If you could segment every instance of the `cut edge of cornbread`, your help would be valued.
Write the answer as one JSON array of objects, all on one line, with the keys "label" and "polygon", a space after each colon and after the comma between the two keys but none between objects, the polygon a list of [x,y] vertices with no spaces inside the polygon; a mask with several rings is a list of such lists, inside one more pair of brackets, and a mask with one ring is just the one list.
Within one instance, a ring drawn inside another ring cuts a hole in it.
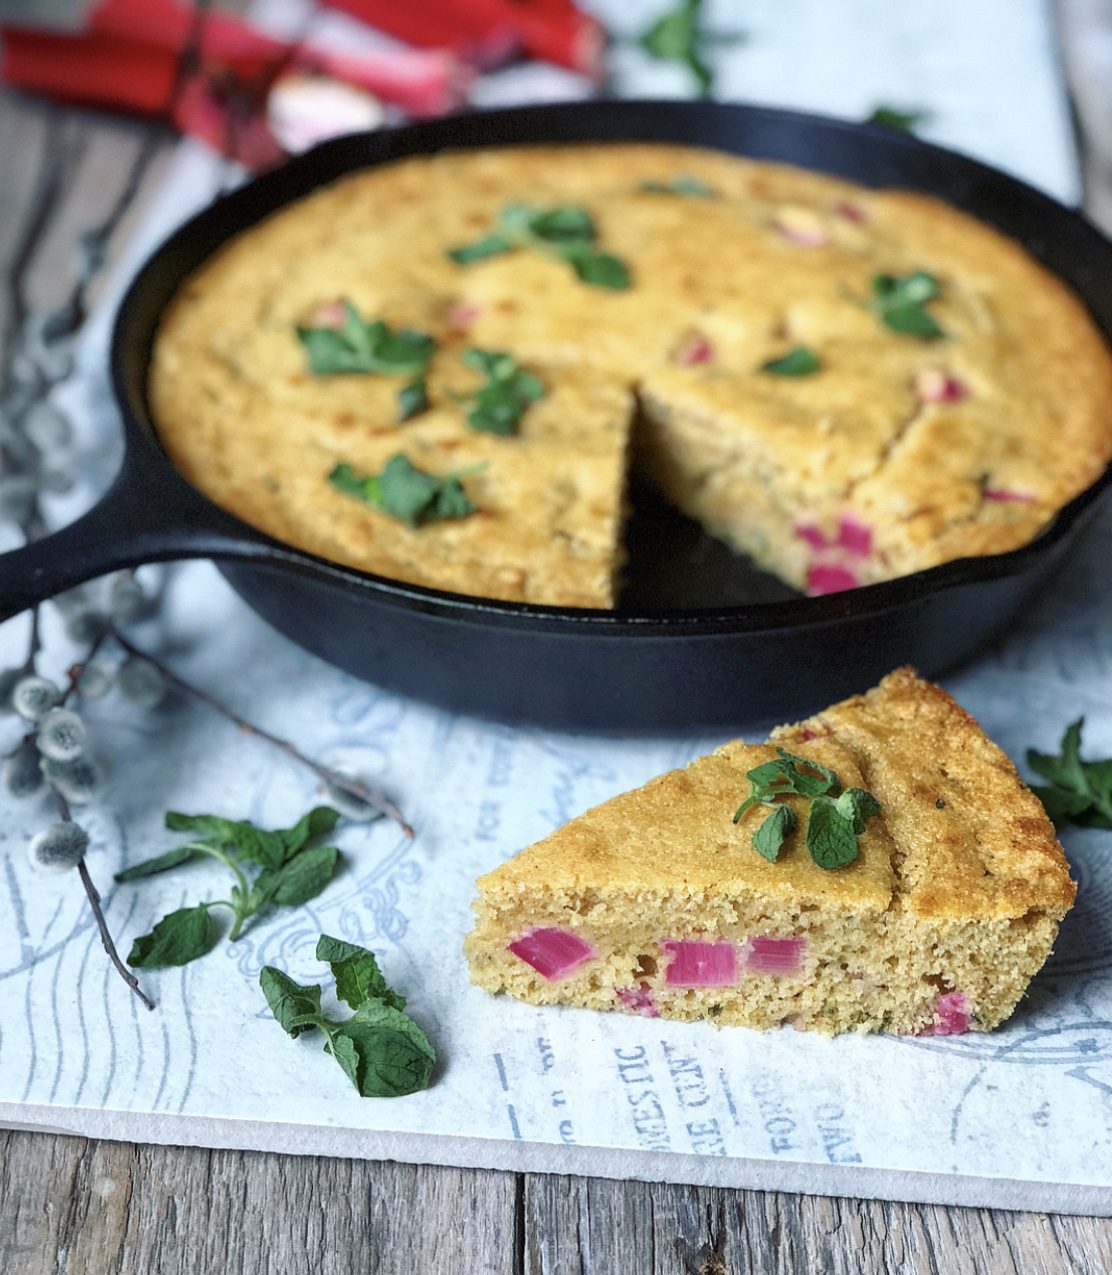
[{"label": "cut edge of cornbread", "polygon": [[[732,814],[749,790],[745,772],[775,754],[773,746],[734,743],[590,810],[480,879],[476,926],[464,943],[474,984],[535,1004],[561,1004],[764,1029],[787,1025],[831,1035],[847,1031],[944,1034],[994,1028],[1009,1016],[1049,953],[1076,891],[1048,818],[1006,757],[948,694],[900,669],[875,688],[798,725],[778,728],[771,740],[835,769],[844,784],[868,787],[882,805],[861,836],[858,861],[828,873],[817,867],[805,851],[806,802],[794,797],[800,824],[775,864],[755,854],[749,838],[763,815],[754,810],[735,827]],[[523,949],[554,944],[568,972],[549,980],[508,945]],[[677,986],[668,982],[671,965],[713,970],[724,986]]]}]

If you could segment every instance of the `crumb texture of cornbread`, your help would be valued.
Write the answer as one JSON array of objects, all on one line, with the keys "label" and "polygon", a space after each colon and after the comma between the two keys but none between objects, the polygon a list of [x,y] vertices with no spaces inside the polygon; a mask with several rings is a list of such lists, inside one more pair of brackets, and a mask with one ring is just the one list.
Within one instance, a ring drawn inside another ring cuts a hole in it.
[{"label": "crumb texture of cornbread", "polygon": [[[765,1029],[786,1025],[830,1035],[848,1031],[941,1034],[993,1029],[1009,1016],[1047,956],[1076,892],[1051,823],[1006,756],[944,691],[902,668],[869,692],[834,706],[803,724],[779,728],[764,745],[735,742],[584,813],[478,880],[477,923],[464,944],[474,984],[536,1004],[558,1004]],[[731,816],[750,788],[745,772],[776,757],[776,745],[833,769],[845,787],[863,786],[880,802],[880,814],[867,821],[855,862],[833,870],[820,869],[804,848],[807,799],[790,796],[799,823],[774,864],[754,852],[750,838],[769,808],[755,806],[734,826]]]},{"label": "crumb texture of cornbread", "polygon": [[[872,190],[802,170],[680,146],[619,144],[489,150],[414,158],[349,176],[280,211],[234,240],[188,280],[165,314],[154,348],[149,394],[160,439],[183,474],[217,502],[271,535],[330,559],[397,579],[483,596],[590,607],[611,607],[620,569],[626,464],[633,460],[679,508],[794,586],[817,594],[900,575],[955,558],[1006,551],[1030,541],[1066,502],[1096,479],[1112,454],[1112,357],[1079,300],[1016,243],[935,199],[899,191]],[[438,345],[428,376],[431,411],[399,424],[396,376],[310,374],[296,334],[320,305],[344,297],[365,317],[428,333]],[[625,261],[632,279],[625,291],[588,286],[558,257],[523,247],[460,266],[447,251],[482,237],[510,203],[584,206],[597,226],[597,246]],[[468,471],[462,482],[480,514],[411,528],[329,486],[327,475],[339,461],[373,473],[397,451],[431,473]],[[516,438],[476,434],[454,394],[468,394],[477,380],[458,357],[469,347],[509,352],[545,383],[546,397],[528,407]],[[939,297],[926,305],[944,335],[931,341],[888,328],[868,306],[877,274],[906,277],[920,270],[938,279]],[[797,377],[771,375],[762,366],[802,345],[820,360],[816,373]],[[642,188],[691,177],[708,191],[697,198]]]}]

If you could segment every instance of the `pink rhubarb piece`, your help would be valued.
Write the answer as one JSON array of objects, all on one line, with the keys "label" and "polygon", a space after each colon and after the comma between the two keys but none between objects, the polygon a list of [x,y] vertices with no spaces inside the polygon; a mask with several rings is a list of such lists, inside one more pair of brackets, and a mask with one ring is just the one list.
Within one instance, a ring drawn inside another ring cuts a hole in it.
[{"label": "pink rhubarb piece", "polygon": [[460,300],[450,306],[447,315],[448,324],[454,329],[463,330],[470,326],[479,316],[481,312],[481,307],[471,301]]},{"label": "pink rhubarb piece", "polygon": [[715,357],[715,351],[711,342],[703,334],[695,333],[689,336],[676,352],[674,357],[676,363],[682,366],[693,366],[711,363]]},{"label": "pink rhubarb piece", "polygon": [[837,544],[851,554],[862,557],[870,556],[872,549],[872,531],[870,526],[851,513],[842,514]]},{"label": "pink rhubarb piece", "polygon": [[803,967],[803,959],[807,944],[805,938],[787,938],[757,937],[750,940],[745,970],[750,973],[790,976],[801,974]]},{"label": "pink rhubarb piece", "polygon": [[861,224],[867,221],[867,217],[863,209],[858,205],[845,201],[841,201],[834,205],[834,212],[843,218],[854,223]]},{"label": "pink rhubarb piece", "polygon": [[543,927],[532,930],[509,943],[508,949],[548,980],[553,981],[564,978],[597,954],[593,945],[571,931],[556,927]]},{"label": "pink rhubarb piece", "polygon": [[951,403],[960,401],[968,397],[968,388],[962,380],[939,368],[929,368],[921,371],[915,376],[914,389],[919,399],[925,403]]},{"label": "pink rhubarb piece", "polygon": [[1033,503],[1035,498],[1032,494],[1010,489],[996,488],[986,488],[982,492],[985,500],[1002,503]]},{"label": "pink rhubarb piece", "polygon": [[828,547],[830,543],[825,534],[817,524],[811,523],[799,523],[794,528],[795,534],[813,548],[820,549]]},{"label": "pink rhubarb piece", "polygon": [[938,1036],[945,1036],[953,1034],[963,1034],[969,1030],[971,1006],[967,995],[961,991],[943,993],[938,999],[935,1008],[935,1024],[932,1032],[928,1030],[927,1034]]},{"label": "pink rhubarb piece", "polygon": [[805,247],[817,247],[826,245],[830,238],[818,215],[810,209],[789,207],[781,210],[774,219],[774,224],[779,233],[791,243]]},{"label": "pink rhubarb piece", "polygon": [[693,988],[730,986],[737,982],[737,952],[733,943],[728,941],[674,940],[661,940],[660,947],[673,958],[667,968],[665,981],[668,986]]},{"label": "pink rhubarb piece", "polygon": [[616,995],[626,1008],[637,1015],[657,1019],[660,1015],[652,989],[645,982],[638,986],[616,989]]},{"label": "pink rhubarb piece", "polygon": [[807,590],[811,596],[820,596],[845,591],[857,587],[858,580],[855,574],[846,567],[834,565],[817,565],[810,568],[807,578]]}]

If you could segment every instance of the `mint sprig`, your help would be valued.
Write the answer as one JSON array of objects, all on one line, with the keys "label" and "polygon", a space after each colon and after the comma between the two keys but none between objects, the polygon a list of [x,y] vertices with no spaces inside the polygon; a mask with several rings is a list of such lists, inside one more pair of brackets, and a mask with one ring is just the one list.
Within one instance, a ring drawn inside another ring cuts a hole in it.
[{"label": "mint sprig", "polygon": [[716,194],[715,190],[693,176],[680,176],[671,180],[648,179],[641,182],[638,189],[643,193],[664,194],[695,198],[713,198]]},{"label": "mint sprig", "polygon": [[349,301],[345,299],[340,302],[345,317],[339,326],[299,326],[296,333],[305,348],[311,373],[318,376],[357,373],[411,377],[398,393],[399,419],[404,421],[427,409],[428,403],[424,377],[436,347],[432,336],[410,329],[392,329],[382,320],[366,321]]},{"label": "mint sprig", "polygon": [[460,479],[472,470],[455,471],[442,475],[431,474],[417,467],[401,452],[388,459],[381,475],[359,475],[348,462],[337,464],[329,474],[329,482],[340,491],[392,516],[414,529],[429,522],[466,518],[478,509],[466,494]]},{"label": "mint sprig", "polygon": [[1085,761],[1080,756],[1084,721],[1083,717],[1071,723],[1063,734],[1058,754],[1044,754],[1030,749],[1027,754],[1028,765],[1049,783],[1032,787],[1056,827],[1071,824],[1089,827],[1112,828],[1112,759]]},{"label": "mint sprig", "polygon": [[544,396],[545,386],[536,375],[520,367],[515,358],[508,353],[470,349],[462,355],[462,361],[486,378],[473,396],[455,396],[465,403],[470,403],[467,419],[471,428],[504,436],[512,435],[529,405]]},{"label": "mint sprig", "polygon": [[851,862],[858,857],[857,839],[865,829],[868,820],[880,812],[879,802],[866,790],[855,787],[843,790],[839,778],[833,770],[813,760],[777,748],[778,759],[764,763],[747,772],[751,787],[750,794],[733,815],[733,823],[738,823],[749,809],[760,803],[774,808],[752,835],[753,848],[768,861],[776,862],[784,843],[796,828],[798,820],[790,806],[776,805],[777,799],[790,793],[810,799],[806,839],[808,852],[819,867],[830,870]]},{"label": "mint sprig", "polygon": [[706,56],[714,46],[725,47],[745,40],[744,32],[736,31],[713,31],[704,26],[703,0],[679,0],[678,4],[661,15],[636,40],[643,51],[656,60],[677,63],[687,68],[694,79],[699,97],[711,97],[714,85],[714,72]]},{"label": "mint sprig", "polygon": [[917,127],[930,119],[931,113],[923,108],[911,107],[896,107],[888,105],[877,105],[867,117],[865,122],[878,125],[906,133],[913,133]]},{"label": "mint sprig", "polygon": [[323,1014],[321,985],[301,985],[277,968],[265,965],[260,972],[260,986],[278,1024],[293,1037],[319,1029],[326,1037],[325,1051],[331,1053],[362,1097],[398,1097],[428,1088],[437,1056],[424,1030],[404,1012],[405,1000],[391,989],[383,977],[374,954],[365,948],[322,934],[316,948],[317,959],[328,963],[335,979],[337,996],[355,1011],[350,1018],[338,1020]]},{"label": "mint sprig", "polygon": [[878,274],[872,279],[873,297],[869,304],[871,311],[891,330],[929,340],[940,338],[945,332],[926,308],[927,303],[940,295],[940,284],[936,277],[925,271],[917,271],[905,276]]},{"label": "mint sprig", "polygon": [[568,263],[583,282],[610,290],[624,290],[630,286],[630,273],[624,261],[596,247],[597,231],[591,212],[580,206],[557,206],[542,208],[527,204],[513,203],[504,206],[493,230],[475,242],[450,249],[447,254],[458,264],[464,265],[520,248],[527,248],[560,258]]},{"label": "mint sprig", "polygon": [[210,913],[222,907],[232,911],[233,921],[228,938],[238,940],[246,923],[268,906],[298,906],[319,894],[331,881],[340,856],[337,848],[312,844],[333,831],[340,814],[330,807],[316,807],[289,829],[265,830],[248,821],[233,821],[212,815],[187,815],[170,811],[165,818],[166,827],[172,831],[194,834],[190,842],[117,873],[115,879],[122,883],[140,880],[206,856],[226,866],[233,878],[228,897],[173,911],[156,924],[150,933],[135,939],[127,963],[136,968],[157,968],[185,964],[206,954],[215,944],[218,932]]},{"label": "mint sprig", "polygon": [[768,360],[761,365],[761,370],[770,374],[783,377],[796,378],[809,376],[820,370],[821,362],[811,349],[805,346],[798,346],[779,357]]}]

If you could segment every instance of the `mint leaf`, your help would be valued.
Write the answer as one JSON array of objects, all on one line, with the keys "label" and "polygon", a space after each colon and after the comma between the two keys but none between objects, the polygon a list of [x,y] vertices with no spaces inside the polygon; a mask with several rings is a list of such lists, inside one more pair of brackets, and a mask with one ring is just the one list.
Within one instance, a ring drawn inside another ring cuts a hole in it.
[{"label": "mint leaf", "polygon": [[821,796],[814,799],[810,808],[806,838],[807,848],[813,860],[820,868],[831,870],[849,863],[858,858],[858,844],[853,819],[840,812],[834,800]]},{"label": "mint leaf", "polygon": [[782,805],[776,807],[770,815],[765,819],[752,836],[752,844],[757,853],[770,862],[776,862],[784,842],[797,825],[797,816],[790,806]]},{"label": "mint leaf", "polygon": [[543,397],[545,390],[541,381],[532,373],[519,367],[513,356],[505,353],[471,349],[462,355],[462,361],[485,376],[486,380],[470,400],[462,400],[473,404],[466,418],[471,428],[504,436],[513,435],[521,418],[531,403]]},{"label": "mint leaf", "polygon": [[397,396],[399,412],[399,420],[404,422],[428,410],[429,402],[426,380],[422,375],[410,381],[399,390]]},{"label": "mint leaf", "polygon": [[183,965],[207,953],[215,943],[216,935],[207,905],[202,904],[195,907],[183,908],[169,914],[154,926],[150,933],[135,939],[127,960],[129,965],[136,968],[157,968]]},{"label": "mint leaf", "polygon": [[323,934],[317,942],[316,957],[329,964],[336,983],[337,996],[355,1010],[370,999],[380,1000],[400,1012],[405,1006],[405,999],[391,989],[381,973],[374,953],[364,948]]},{"label": "mint leaf", "polygon": [[143,861],[115,874],[114,880],[121,883],[143,878],[169,869],[191,860],[201,852],[194,845],[187,845],[167,852],[156,857]]},{"label": "mint leaf", "polygon": [[289,829],[281,830],[277,833],[284,843],[284,858],[288,859],[302,849],[308,843],[332,832],[340,818],[339,812],[332,807],[320,806],[312,809]]},{"label": "mint leaf", "polygon": [[343,300],[344,320],[340,327],[298,327],[297,334],[307,353],[309,369],[314,375],[359,374],[420,375],[425,371],[435,349],[435,342],[429,335],[408,329],[393,330],[383,321],[366,322],[349,301]]},{"label": "mint leaf", "polygon": [[259,981],[270,1009],[280,1026],[294,1038],[319,1026],[321,1018],[321,987],[317,985],[304,986],[297,983],[285,973],[271,966],[264,966],[260,972]]},{"label": "mint leaf", "polygon": [[884,105],[877,105],[864,122],[879,125],[899,131],[911,133],[920,125],[928,121],[932,113],[921,108],[900,108]]},{"label": "mint leaf", "polygon": [[785,766],[785,774],[791,786],[790,790],[801,795],[812,797],[840,790],[840,781],[833,770],[809,758],[791,754],[778,747],[777,752]]},{"label": "mint leaf", "polygon": [[713,198],[716,194],[715,190],[698,179],[690,176],[682,176],[669,181],[654,180],[650,179],[642,182],[639,187],[640,192],[647,193],[668,194],[699,198]]},{"label": "mint leaf", "polygon": [[1029,766],[1050,783],[1046,786],[1037,786],[1033,788],[1053,822],[1058,826],[1066,824],[1112,828],[1112,759],[1087,762],[1080,757],[1084,717],[1068,725],[1062,737],[1059,754],[1055,755],[1029,750],[1027,756]]},{"label": "mint leaf", "polygon": [[515,246],[512,240],[502,234],[494,232],[470,244],[448,250],[448,256],[457,263],[463,265],[508,252]]},{"label": "mint leaf", "polygon": [[[595,224],[589,210],[575,206],[561,206],[533,213],[527,219],[527,233],[532,237],[548,243],[564,245],[590,243],[596,236]],[[511,218],[527,207],[523,205],[511,205]]]},{"label": "mint leaf", "polygon": [[715,76],[706,59],[707,52],[715,45],[723,47],[743,41],[745,37],[741,31],[711,31],[703,25],[703,0],[681,0],[675,7],[667,11],[639,36],[638,43],[649,56],[657,60],[677,63],[687,68],[691,74],[701,97],[711,97]]},{"label": "mint leaf", "polygon": [[873,280],[873,298],[869,307],[886,326],[895,331],[929,340],[944,336],[944,331],[925,307],[926,303],[940,295],[940,284],[934,276],[923,270],[902,277],[879,273]]},{"label": "mint leaf", "polygon": [[624,290],[630,287],[630,273],[624,262],[610,254],[582,248],[567,252],[567,258],[580,279],[588,284],[613,290]]},{"label": "mint leaf", "polygon": [[800,346],[793,349],[781,357],[769,360],[761,365],[761,370],[778,376],[789,377],[803,377],[811,375],[818,371],[821,366],[820,360],[808,347]]},{"label": "mint leaf", "polygon": [[428,1087],[436,1057],[435,1052],[424,1031],[409,1017],[381,1001],[366,1001],[353,1017],[333,1031],[331,1045],[333,1054],[362,1097],[394,1097],[412,1094]]},{"label": "mint leaf", "polygon": [[401,452],[388,461],[381,475],[358,476],[349,463],[338,464],[329,475],[329,481],[340,490],[416,528],[426,522],[467,517],[478,509],[467,496],[460,482],[460,475],[454,473],[438,476],[419,469]]},{"label": "mint leaf", "polygon": [[298,906],[319,894],[329,883],[334,875],[339,853],[336,848],[324,846],[301,851],[279,868],[265,870],[256,880],[252,911],[256,911],[263,903],[272,901],[282,906]]},{"label": "mint leaf", "polygon": [[230,854],[239,859],[259,863],[265,866],[276,866],[282,862],[285,852],[281,833],[260,829],[249,821],[233,821],[212,815],[199,815],[193,816],[171,811],[165,815],[165,826],[172,831],[193,832],[197,841]]},{"label": "mint leaf", "polygon": [[864,830],[867,820],[880,813],[880,804],[872,794],[865,790],[857,787],[852,787],[841,793],[835,801],[835,806],[839,814],[853,824],[855,835],[860,835]]}]

